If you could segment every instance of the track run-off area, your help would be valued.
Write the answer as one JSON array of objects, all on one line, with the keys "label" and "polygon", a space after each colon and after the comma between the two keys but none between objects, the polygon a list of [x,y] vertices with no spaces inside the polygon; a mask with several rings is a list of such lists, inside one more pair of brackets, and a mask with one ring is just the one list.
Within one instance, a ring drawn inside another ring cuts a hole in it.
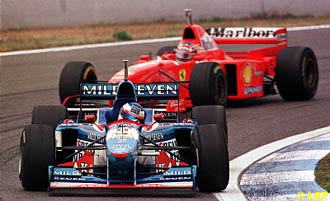
[{"label": "track run-off area", "polygon": [[[58,89],[59,75],[66,62],[73,61],[88,61],[94,65],[100,80],[106,80],[122,67],[122,59],[128,59],[130,64],[137,60],[141,54],[147,54],[151,51],[154,55],[159,48],[170,45],[176,45],[178,38],[142,41],[135,41],[70,47],[54,48],[41,50],[21,51],[5,53],[0,53],[1,71],[0,157],[0,200],[77,200],[147,200],[214,200],[218,199],[212,194],[202,193],[184,190],[109,190],[104,192],[92,191],[76,191],[48,193],[49,192],[30,192],[24,191],[19,182],[18,175],[18,150],[20,133],[24,125],[29,124],[32,108],[37,105],[59,104]],[[300,102],[287,102],[277,95],[240,102],[227,108],[229,135],[229,146],[230,160],[234,160],[248,152],[278,140],[330,126],[330,51],[329,47],[330,25],[322,26],[289,28],[288,36],[289,46],[308,46],[314,50],[319,64],[319,85],[317,94],[312,100]],[[226,46],[224,50],[239,50],[247,47]],[[226,191],[220,193],[225,195]]]}]

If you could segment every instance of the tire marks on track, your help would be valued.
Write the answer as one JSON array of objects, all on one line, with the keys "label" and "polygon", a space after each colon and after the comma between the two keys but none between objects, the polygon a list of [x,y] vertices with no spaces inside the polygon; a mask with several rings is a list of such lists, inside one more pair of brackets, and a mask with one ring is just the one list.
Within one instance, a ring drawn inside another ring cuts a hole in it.
[{"label": "tire marks on track", "polygon": [[8,162],[14,159],[18,155],[19,149],[19,145],[16,145],[12,146],[3,150],[2,149],[1,147],[1,153],[7,153],[5,154],[1,154],[0,157],[0,168],[4,167]]},{"label": "tire marks on track", "polygon": [[29,94],[39,94],[44,92],[48,92],[54,90],[58,90],[58,88],[48,88],[46,89],[41,89],[30,91],[17,92],[13,93],[1,94],[2,98],[4,97],[9,98],[11,98],[17,96],[25,96]]},{"label": "tire marks on track", "polygon": [[[15,121],[24,119],[32,117],[31,116],[31,112],[26,112],[24,113],[15,114],[8,116],[0,117],[0,122],[1,128],[3,128],[1,124],[7,124],[12,122]],[[6,131],[11,129],[9,129],[5,130],[1,129],[0,130],[1,132],[5,132]]]}]

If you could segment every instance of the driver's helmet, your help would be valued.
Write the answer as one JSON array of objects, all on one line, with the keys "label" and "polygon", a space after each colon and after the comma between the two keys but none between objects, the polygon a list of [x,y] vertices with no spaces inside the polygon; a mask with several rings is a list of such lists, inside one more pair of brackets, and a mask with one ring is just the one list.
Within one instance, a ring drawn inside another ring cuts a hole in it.
[{"label": "driver's helmet", "polygon": [[124,119],[138,122],[143,123],[143,122],[145,118],[145,112],[142,107],[142,106],[137,103],[133,102],[129,102],[131,103],[126,103],[122,106],[120,110],[118,119]]},{"label": "driver's helmet", "polygon": [[196,54],[197,53],[197,49],[195,45],[189,42],[180,42],[177,47],[175,52],[177,60],[183,62],[191,60]]}]

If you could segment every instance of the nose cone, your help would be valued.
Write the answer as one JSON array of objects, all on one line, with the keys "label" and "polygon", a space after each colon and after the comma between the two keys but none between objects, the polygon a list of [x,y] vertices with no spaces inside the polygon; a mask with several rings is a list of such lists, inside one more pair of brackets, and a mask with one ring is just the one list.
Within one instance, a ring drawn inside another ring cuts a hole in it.
[{"label": "nose cone", "polygon": [[112,170],[119,171],[133,169],[135,160],[137,156],[138,152],[139,138],[139,133],[137,129],[133,126],[124,124],[115,124],[110,127],[107,133],[106,142],[107,156],[109,167]]},{"label": "nose cone", "polygon": [[127,139],[121,138],[117,138],[107,141],[108,154],[109,156],[113,156],[116,158],[124,158],[131,155],[136,155],[137,153],[138,144],[136,140],[131,138],[132,139],[126,138]]},{"label": "nose cone", "polygon": [[138,142],[134,139],[113,139],[107,142],[107,157],[109,161],[109,167],[112,172],[116,172],[120,175],[128,175],[133,171],[134,167],[134,163],[135,159],[137,156]]}]

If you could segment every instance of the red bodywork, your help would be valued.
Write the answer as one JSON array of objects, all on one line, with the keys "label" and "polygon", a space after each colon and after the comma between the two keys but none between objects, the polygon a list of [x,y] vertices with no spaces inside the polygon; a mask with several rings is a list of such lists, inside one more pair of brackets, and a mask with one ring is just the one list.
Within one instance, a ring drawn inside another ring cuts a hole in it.
[{"label": "red bodywork", "polygon": [[[135,83],[164,82],[169,82],[173,81],[169,76],[183,83],[188,86],[190,77],[192,70],[197,63],[202,62],[215,62],[220,65],[227,77],[228,89],[228,100],[241,100],[265,96],[264,83],[265,76],[271,78],[275,75],[276,61],[278,53],[287,46],[286,28],[212,28],[205,31],[201,26],[194,24],[190,24],[184,28],[181,41],[193,43],[197,48],[197,53],[192,60],[184,62],[178,62],[174,53],[165,53],[152,59],[147,55],[141,55],[139,60],[128,68],[128,79]],[[221,48],[221,44],[264,44],[262,48],[250,50],[245,52],[226,52]],[[188,88],[180,86],[180,112],[192,107]],[[111,83],[118,83],[124,78],[124,70],[122,69],[113,76],[109,81]],[[177,107],[177,101],[173,102],[168,102],[168,108]],[[166,75],[160,71],[166,72]]]}]

